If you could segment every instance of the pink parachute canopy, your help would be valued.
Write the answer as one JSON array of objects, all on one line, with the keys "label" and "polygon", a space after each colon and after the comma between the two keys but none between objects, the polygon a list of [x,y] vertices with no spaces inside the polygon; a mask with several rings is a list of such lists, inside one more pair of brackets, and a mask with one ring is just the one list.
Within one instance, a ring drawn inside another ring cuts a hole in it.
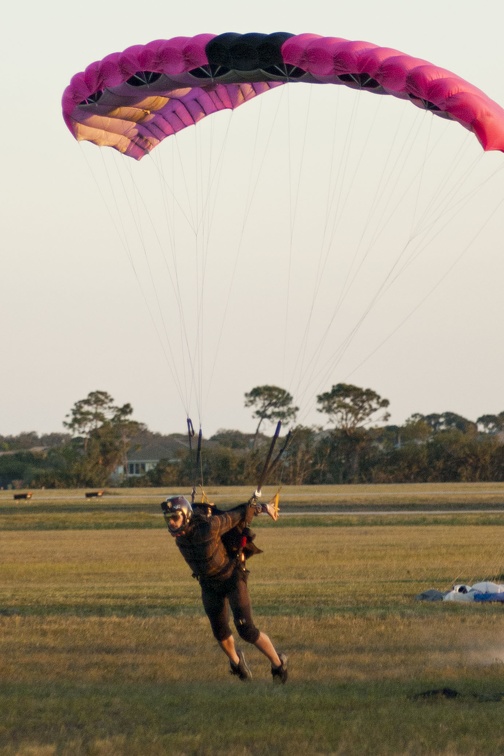
[{"label": "pink parachute canopy", "polygon": [[341,84],[360,90],[389,95],[408,100],[438,116],[456,121],[475,134],[484,149],[504,151],[504,110],[480,90],[449,71],[392,49],[380,47],[370,43],[309,34],[295,35],[281,32],[274,34],[208,34],[153,41],[146,45],[131,47],[120,53],[114,53],[88,66],[85,71],[74,76],[64,93],[62,103],[65,122],[77,140],[88,140],[100,146],[110,146],[138,160],[148,153],[165,138],[219,110],[235,108],[259,94],[288,82]]}]

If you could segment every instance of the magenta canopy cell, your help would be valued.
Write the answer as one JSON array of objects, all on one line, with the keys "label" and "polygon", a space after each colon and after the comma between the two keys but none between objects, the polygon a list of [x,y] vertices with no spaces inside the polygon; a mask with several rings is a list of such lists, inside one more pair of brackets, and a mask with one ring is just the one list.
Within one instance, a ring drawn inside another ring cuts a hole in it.
[{"label": "magenta canopy cell", "polygon": [[308,34],[296,35],[280,32],[273,34],[206,34],[155,41],[112,54],[75,75],[63,95],[62,105],[65,122],[77,140],[88,140],[100,146],[110,146],[138,160],[147,154],[165,138],[219,110],[236,108],[257,95],[288,82],[338,84],[383,95],[387,94],[406,100],[441,117],[455,121],[474,133],[484,149],[504,151],[504,110],[480,90],[451,72],[398,51],[365,42]]}]

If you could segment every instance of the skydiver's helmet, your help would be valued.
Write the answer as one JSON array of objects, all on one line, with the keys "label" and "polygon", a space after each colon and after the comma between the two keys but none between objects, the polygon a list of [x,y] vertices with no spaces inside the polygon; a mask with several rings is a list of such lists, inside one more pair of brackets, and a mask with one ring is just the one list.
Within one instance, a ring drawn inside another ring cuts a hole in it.
[{"label": "skydiver's helmet", "polygon": [[[192,517],[193,511],[191,504],[184,496],[176,495],[167,498],[161,505],[161,507],[168,525],[169,530],[171,534],[175,535],[181,532],[186,528]],[[176,513],[181,511],[183,518],[181,525],[176,528],[171,527],[169,520],[172,514]]]}]

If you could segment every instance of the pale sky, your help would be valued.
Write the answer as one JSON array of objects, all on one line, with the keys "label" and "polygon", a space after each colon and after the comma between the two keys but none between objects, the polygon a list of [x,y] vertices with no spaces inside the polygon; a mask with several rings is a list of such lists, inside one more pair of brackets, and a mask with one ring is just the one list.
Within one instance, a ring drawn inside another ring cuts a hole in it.
[{"label": "pale sky", "polygon": [[[416,110],[410,103],[334,87],[282,86],[229,114],[219,114],[158,147],[142,164],[73,139],[61,117],[61,96],[72,75],[109,53],[156,39],[210,32],[306,32],[364,40],[403,51],[455,72],[504,105],[502,33],[504,10],[501,0],[441,0],[344,3],[313,2],[191,3],[92,1],[77,6],[57,0],[11,4],[3,20],[2,221],[0,434],[62,431],[62,421],[74,403],[96,389],[108,391],[119,404],[131,402],[137,419],[159,433],[184,432],[187,410],[207,437],[221,427],[251,431],[255,426],[242,395],[257,385],[271,383],[291,390],[306,425],[326,421],[314,408],[315,396],[341,381],[371,388],[390,400],[391,422],[402,423],[413,413],[454,411],[470,419],[504,410],[503,296],[504,154],[483,152],[474,137],[459,126]],[[178,257],[187,337],[191,340],[195,314],[201,306],[202,359],[195,354],[196,390],[192,392],[166,268],[167,227]],[[186,189],[196,203],[183,212],[203,212],[197,239],[189,235],[176,205],[185,205]],[[197,299],[200,285],[189,260],[195,252],[208,254],[203,300]],[[411,175],[384,189],[383,175],[398,160]],[[425,209],[437,223],[424,243],[416,233]],[[205,176],[212,169],[212,192],[199,196],[194,170]],[[327,228],[334,230],[318,291],[314,286],[316,270],[322,265]],[[389,153],[389,136],[396,131],[409,152]],[[340,195],[338,221],[328,208],[329,185]],[[132,203],[140,210],[142,229],[132,227]],[[176,363],[183,387],[179,396],[170,367]],[[162,199],[158,171],[164,176],[168,198]],[[128,205],[123,203],[124,186],[132,186]],[[343,353],[337,349],[356,330]],[[338,150],[338,168],[331,161]]]}]

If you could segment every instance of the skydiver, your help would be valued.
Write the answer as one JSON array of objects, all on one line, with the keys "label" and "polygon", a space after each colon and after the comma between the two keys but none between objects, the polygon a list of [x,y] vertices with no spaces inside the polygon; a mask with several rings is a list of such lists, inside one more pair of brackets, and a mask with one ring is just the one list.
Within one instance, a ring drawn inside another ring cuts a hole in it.
[{"label": "skydiver", "polygon": [[251,521],[254,515],[265,512],[271,515],[267,505],[262,505],[253,497],[248,503],[239,505],[228,511],[211,514],[192,506],[185,497],[176,495],[167,498],[161,505],[170,534],[174,537],[182,555],[200,584],[203,606],[210,622],[213,634],[230,662],[230,673],[243,681],[252,680],[252,674],[242,651],[236,648],[229,622],[229,607],[233,613],[234,623],[238,633],[243,640],[256,646],[270,661],[273,681],[283,683],[287,682],[287,656],[276,651],[269,637],[254,626],[247,584],[248,574],[240,548],[235,552],[223,542],[231,531],[241,534]]}]

